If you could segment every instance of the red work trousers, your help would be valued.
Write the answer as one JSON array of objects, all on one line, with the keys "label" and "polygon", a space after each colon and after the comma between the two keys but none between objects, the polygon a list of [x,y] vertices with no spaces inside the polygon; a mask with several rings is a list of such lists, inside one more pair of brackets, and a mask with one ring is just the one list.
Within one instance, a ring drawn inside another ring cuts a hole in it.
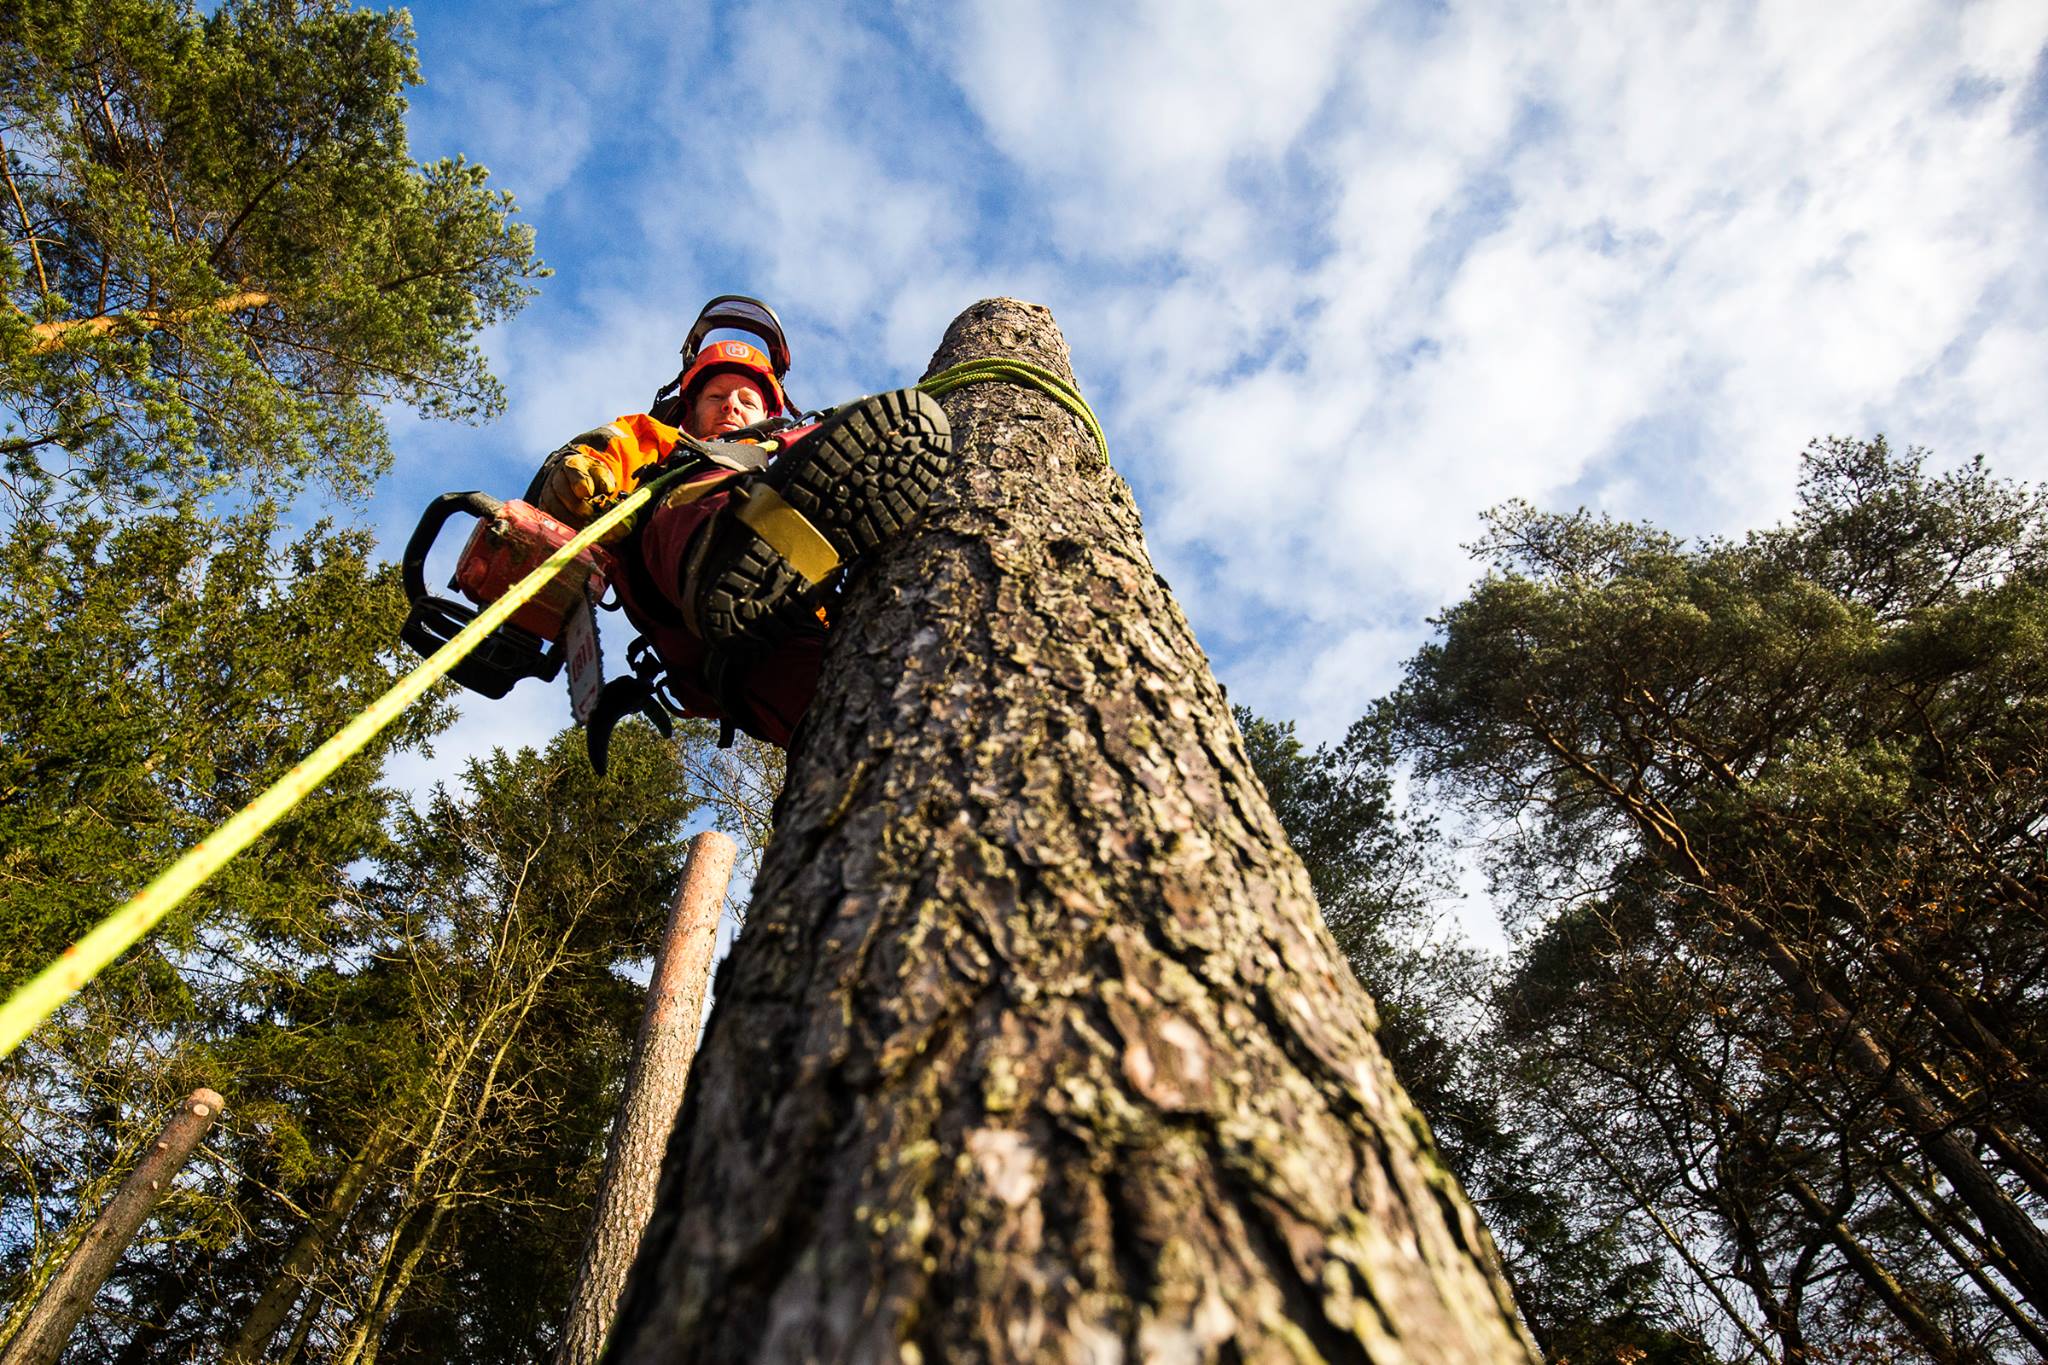
[{"label": "red work trousers", "polygon": [[620,597],[629,619],[651,642],[668,671],[669,690],[685,704],[686,714],[727,720],[747,732],[784,747],[809,706],[817,686],[825,642],[824,628],[802,631],[755,653],[733,655],[721,696],[714,694],[706,677],[707,645],[682,622],[682,576],[694,538],[716,530],[708,524],[727,504],[731,494],[703,489],[738,477],[732,471],[717,470],[688,481],[666,496],[638,531],[638,551],[649,576],[641,582],[643,592],[650,583],[663,600],[652,611],[632,597],[631,578],[621,576]]}]

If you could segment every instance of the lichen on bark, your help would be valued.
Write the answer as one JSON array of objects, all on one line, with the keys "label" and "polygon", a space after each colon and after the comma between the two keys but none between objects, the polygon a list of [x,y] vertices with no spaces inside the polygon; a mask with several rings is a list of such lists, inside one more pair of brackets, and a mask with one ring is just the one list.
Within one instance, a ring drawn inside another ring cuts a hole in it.
[{"label": "lichen on bark", "polygon": [[[1134,500],[1073,416],[1034,390],[984,383],[946,399],[960,455],[955,477],[915,528],[869,563],[841,606],[820,692],[791,749],[789,775],[742,939],[720,975],[717,1008],[667,1161],[662,1192],[617,1326],[611,1360],[1181,1360],[1484,1361],[1533,1359],[1477,1222],[1375,1046],[1371,1004],[1323,930],[1308,883],[1254,777],[1222,692],[1145,547]],[[1019,356],[1070,376],[1064,341],[1042,307],[997,298],[962,313],[931,362],[934,371],[980,356]]]}]

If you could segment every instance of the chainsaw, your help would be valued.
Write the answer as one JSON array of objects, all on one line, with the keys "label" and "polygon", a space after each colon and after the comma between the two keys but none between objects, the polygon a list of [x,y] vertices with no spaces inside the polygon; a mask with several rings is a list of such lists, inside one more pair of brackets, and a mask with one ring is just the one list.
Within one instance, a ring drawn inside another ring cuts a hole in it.
[{"label": "chainsaw", "polygon": [[[408,543],[402,561],[402,577],[411,604],[400,638],[423,656],[431,656],[474,620],[478,614],[574,538],[578,531],[522,500],[501,500],[479,491],[445,493],[431,501]],[[523,678],[556,679],[571,651],[589,654],[577,660],[579,670],[598,665],[595,623],[590,613],[618,571],[611,554],[598,545],[587,548],[448,673],[456,682],[490,699],[501,699]],[[461,592],[468,603],[427,591],[424,562],[447,521],[464,512],[478,519],[447,586]],[[585,689],[572,685],[572,701]]]}]

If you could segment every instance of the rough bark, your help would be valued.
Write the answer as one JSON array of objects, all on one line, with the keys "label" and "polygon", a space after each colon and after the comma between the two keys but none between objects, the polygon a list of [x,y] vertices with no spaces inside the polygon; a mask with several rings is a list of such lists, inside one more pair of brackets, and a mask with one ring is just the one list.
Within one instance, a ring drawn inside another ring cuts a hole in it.
[{"label": "rough bark", "polygon": [[91,1306],[92,1300],[180,1169],[217,1118],[224,1101],[212,1090],[202,1088],[191,1093],[125,1182],[95,1218],[92,1226],[44,1291],[34,1310],[0,1356],[0,1365],[54,1365],[73,1330]]},{"label": "rough bark", "polygon": [[[1141,1359],[1177,1360],[1522,1361],[1534,1358],[1483,1231],[1373,1041],[1374,1009],[1322,926],[1308,882],[1253,775],[1223,695],[1145,548],[1132,498],[1073,418],[1042,394],[1007,385],[974,385],[946,400],[960,454],[958,472],[918,526],[877,556],[843,602],[820,691],[795,742],[770,844],[666,1162],[657,1206],[616,1323],[610,1361]],[[1063,341],[1045,309],[992,299],[955,319],[934,366],[1013,355],[1070,374]]]},{"label": "rough bark", "polygon": [[600,1353],[654,1203],[662,1160],[696,1051],[719,921],[737,852],[733,840],[709,830],[692,838],[684,872],[650,979],[647,1002],[612,1132],[576,1290],[555,1358],[556,1365],[593,1365]]}]

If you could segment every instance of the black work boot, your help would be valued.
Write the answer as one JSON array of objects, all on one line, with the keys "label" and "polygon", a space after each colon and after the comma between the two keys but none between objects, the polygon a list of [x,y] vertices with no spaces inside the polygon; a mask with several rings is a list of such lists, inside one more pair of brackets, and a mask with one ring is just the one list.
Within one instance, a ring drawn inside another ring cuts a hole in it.
[{"label": "black work boot", "polygon": [[916,389],[906,389],[860,399],[835,409],[817,429],[773,461],[766,470],[735,483],[731,502],[699,535],[680,584],[687,621],[707,643],[769,643],[797,629],[816,626],[816,590],[849,563],[897,534],[919,514],[951,464],[953,452],[949,423],[937,402]]}]

